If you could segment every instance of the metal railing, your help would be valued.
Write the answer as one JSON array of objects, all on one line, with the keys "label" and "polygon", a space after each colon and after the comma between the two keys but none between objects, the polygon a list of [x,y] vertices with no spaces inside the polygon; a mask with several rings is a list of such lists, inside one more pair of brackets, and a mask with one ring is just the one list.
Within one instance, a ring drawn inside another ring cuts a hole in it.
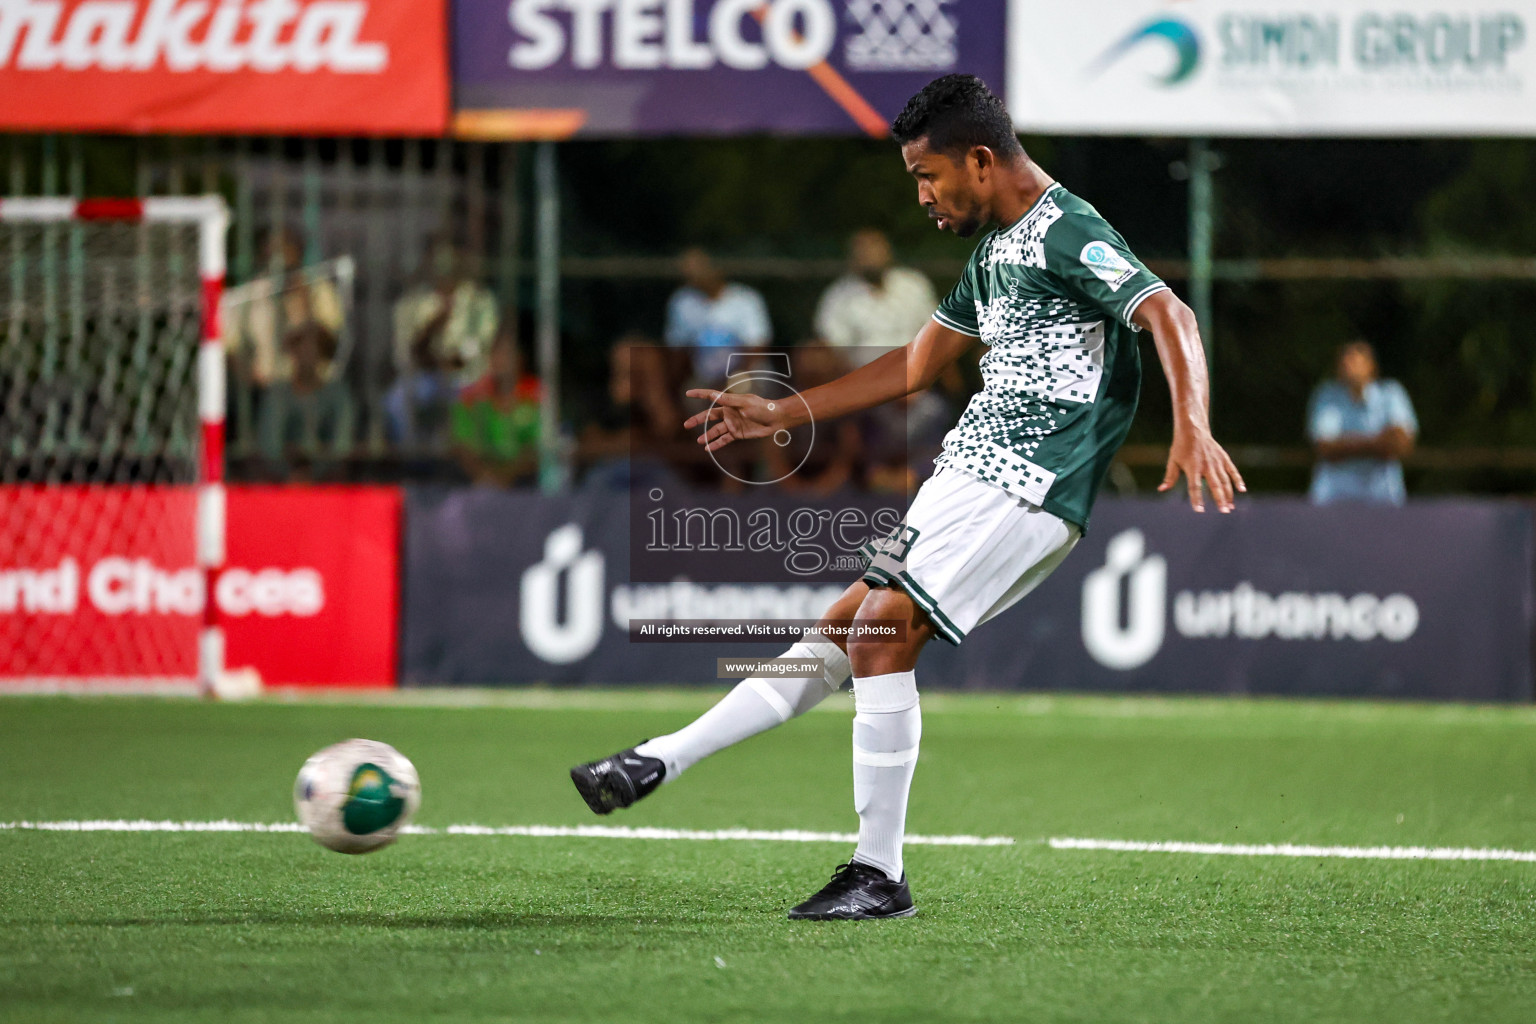
[{"label": "metal railing", "polygon": [[[440,140],[12,136],[0,141],[0,180],[11,194],[106,195],[224,193],[234,209],[229,280],[234,286],[256,281],[279,270],[261,246],[274,228],[295,228],[303,237],[305,264],[351,259],[351,294],[341,347],[347,385],[361,412],[362,427],[343,457],[363,475],[392,473],[412,456],[385,439],[383,397],[394,377],[393,305],[419,275],[433,238],[452,238],[506,311],[532,304],[538,264],[530,232],[536,220],[528,209],[533,163],[519,144]],[[1536,282],[1536,257],[1441,253],[1357,258],[1211,258],[1210,278],[1218,283],[1433,280]],[[559,277],[569,286],[660,285],[676,277],[675,259],[669,254],[571,255],[558,258]],[[812,286],[844,272],[841,259],[724,256],[718,260],[727,275],[761,285]],[[1428,471],[1493,470],[1520,474],[1536,469],[1536,448],[1421,448],[1408,459],[1408,466]],[[1244,463],[1299,471],[1312,459],[1305,446],[1238,446]],[[237,459],[252,454],[250,408],[234,425],[231,454]],[[1153,271],[1170,280],[1188,281],[1193,269],[1189,259],[1149,260]],[[1155,446],[1128,446],[1120,460],[1135,467],[1160,465],[1165,453],[1150,454]],[[963,264],[956,258],[916,263],[939,282],[953,278]],[[551,344],[553,326],[544,324],[545,345]]]}]

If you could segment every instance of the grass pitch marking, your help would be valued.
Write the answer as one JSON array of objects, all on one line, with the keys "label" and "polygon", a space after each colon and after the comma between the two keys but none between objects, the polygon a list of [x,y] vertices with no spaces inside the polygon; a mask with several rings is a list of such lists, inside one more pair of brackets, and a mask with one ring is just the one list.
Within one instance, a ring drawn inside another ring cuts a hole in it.
[{"label": "grass pitch marking", "polygon": [[[1184,842],[1160,842],[1060,837],[1044,840],[1054,850],[1337,859],[1536,862],[1536,851],[1440,847],[1359,847],[1276,844],[1255,845]],[[744,829],[701,830],[597,825],[563,826],[540,825],[490,826],[467,824],[442,827],[412,825],[402,830],[407,835],[502,836],[545,838],[587,838],[677,841],[759,841],[813,843],[857,843],[857,833]],[[304,827],[296,822],[261,823],[226,820],[194,821],[102,819],[88,820],[0,822],[0,831],[208,833],[304,833]],[[989,847],[1016,845],[1016,839],[1006,836],[948,835],[913,835],[905,838],[907,845]]]},{"label": "grass pitch marking", "polygon": [[[408,826],[402,832],[413,835],[510,836],[545,838],[592,838],[691,841],[748,841],[857,843],[857,833],[818,832],[799,830],[756,830],[743,828],[705,831],[649,827],[631,827],[598,825],[564,826],[534,825],[492,827],[471,824],[442,827]],[[208,833],[303,833],[305,827],[295,822],[269,823],[265,822],[139,820],[28,821],[0,822],[0,831]],[[904,840],[910,845],[989,847],[1014,845],[1016,839],[1006,836],[945,835],[913,835]]]},{"label": "grass pitch marking", "polygon": [[1077,838],[1051,838],[1047,842],[1052,849],[1124,852],[1173,853],[1260,857],[1327,858],[1383,860],[1494,861],[1536,862],[1536,851],[1438,847],[1355,847],[1276,844],[1253,845],[1180,842],[1154,842]]}]

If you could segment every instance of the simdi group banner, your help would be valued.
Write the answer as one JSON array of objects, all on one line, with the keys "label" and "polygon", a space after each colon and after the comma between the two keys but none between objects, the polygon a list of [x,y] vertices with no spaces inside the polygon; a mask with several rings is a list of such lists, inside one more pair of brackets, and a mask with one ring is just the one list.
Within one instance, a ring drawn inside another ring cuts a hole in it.
[{"label": "simdi group banner", "polygon": [[[197,634],[205,604],[205,575],[194,563],[195,490],[183,487],[0,487],[0,688],[8,680],[187,680],[197,675]],[[226,636],[226,664],[232,668],[254,667],[268,685],[390,686],[394,682],[398,606],[400,493],[392,488],[323,488],[231,487],[227,493],[227,565],[215,584],[214,597]]]},{"label": "simdi group banner", "polygon": [[450,102],[445,0],[0,0],[0,129],[38,131],[215,132],[433,135],[445,130]]},{"label": "simdi group banner", "polygon": [[[1248,693],[1500,701],[1531,700],[1532,514],[1517,504],[1463,501],[1425,502],[1402,508],[1315,508],[1296,500],[1249,500],[1232,516],[1196,516],[1179,500],[1104,500],[1097,507],[1091,530],[1047,583],[997,620],[979,627],[960,648],[931,642],[918,671],[924,688]],[[626,502],[494,492],[415,489],[407,491],[406,580],[401,662],[403,685],[689,683],[719,685],[717,658],[778,655],[785,648],[742,639],[707,642],[635,642],[635,621],[813,620],[844,590],[843,582],[711,581],[685,577],[636,583],[631,577],[630,544],[636,542]],[[802,552],[829,541],[803,537]]]},{"label": "simdi group banner", "polygon": [[456,130],[461,135],[488,137],[636,136],[762,132],[879,135],[913,93],[934,77],[959,71],[977,74],[1000,90],[1003,86],[1006,0],[454,0],[453,17]]},{"label": "simdi group banner", "polygon": [[1096,0],[1090,5],[1032,0],[1011,0],[1007,93],[1011,113],[1021,131],[1147,135],[1356,136],[1536,135],[1536,0]]}]

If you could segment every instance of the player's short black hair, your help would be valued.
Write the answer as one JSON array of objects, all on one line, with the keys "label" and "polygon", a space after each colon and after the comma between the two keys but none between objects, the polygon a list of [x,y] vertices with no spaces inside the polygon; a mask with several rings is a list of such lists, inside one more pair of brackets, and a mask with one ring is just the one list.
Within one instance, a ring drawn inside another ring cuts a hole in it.
[{"label": "player's short black hair", "polygon": [[949,154],[962,153],[976,146],[987,146],[1000,156],[1022,156],[1023,149],[1014,132],[1012,120],[1001,100],[975,75],[951,74],[933,80],[910,99],[891,125],[891,135],[901,145],[926,137],[931,149]]}]

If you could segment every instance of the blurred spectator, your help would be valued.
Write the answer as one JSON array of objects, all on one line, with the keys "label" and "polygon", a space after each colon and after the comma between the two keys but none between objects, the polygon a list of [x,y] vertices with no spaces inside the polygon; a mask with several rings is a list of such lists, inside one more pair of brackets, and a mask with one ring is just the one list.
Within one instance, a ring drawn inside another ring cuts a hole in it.
[{"label": "blurred spectator", "polygon": [[702,451],[680,427],[684,418],[675,399],[679,391],[669,371],[668,352],[641,334],[625,334],[610,349],[608,380],[601,396],[593,396],[592,408],[577,443],[577,459],[585,487],[616,490],[632,487],[664,486],[678,481],[673,464],[679,459],[699,462]]},{"label": "blurred spectator", "polygon": [[337,460],[350,452],[354,435],[354,406],[342,380],[326,378],[326,353],[330,336],[319,323],[310,322],[286,331],[283,363],[289,367],[289,376],[265,388],[256,425],[262,455],[277,475],[305,478],[329,476]]},{"label": "blurred spectator", "polygon": [[679,264],[684,283],[670,298],[666,315],[665,340],[669,346],[694,348],[693,377],[697,383],[716,385],[724,381],[729,353],[733,350],[764,347],[772,341],[772,331],[766,305],[760,293],[746,285],[727,281],[709,255],[702,249],[692,248],[681,255]]},{"label": "blurred spectator", "polygon": [[850,239],[848,273],[834,281],[823,293],[816,312],[815,324],[818,335],[836,348],[861,350],[852,357],[861,364],[877,357],[881,351],[907,344],[930,318],[938,302],[931,283],[925,275],[913,269],[895,266],[889,239],[879,230],[867,229],[855,233]]},{"label": "blurred spectator", "polygon": [[449,243],[434,243],[427,262],[431,281],[415,287],[397,302],[394,314],[396,368],[400,376],[384,398],[390,438],[410,444],[429,442],[440,432],[446,412],[459,389],[482,378],[487,372],[487,355],[498,328],[498,313],[492,293],[469,277],[461,255]]},{"label": "blurred spectator", "polygon": [[535,476],[539,465],[540,416],[540,382],[536,377],[524,373],[520,349],[509,330],[498,334],[488,355],[488,369],[483,377],[463,389],[450,408],[450,426],[454,455],[473,483],[507,487]]},{"label": "blurred spectator", "polygon": [[324,276],[306,274],[302,266],[303,243],[293,231],[276,228],[263,246],[263,266],[274,268],[274,272],[225,291],[221,305],[224,344],[233,361],[239,378],[261,387],[292,379],[294,371],[287,339],[290,334],[316,325],[322,330],[319,374],[328,381],[333,371],[333,361],[344,315],[342,300],[332,282]]},{"label": "blurred spectator", "polygon": [[1375,354],[1368,342],[1356,340],[1342,346],[1338,354],[1336,379],[1320,384],[1311,397],[1307,429],[1317,457],[1309,496],[1315,504],[1352,501],[1399,505],[1405,501],[1405,488],[1400,459],[1412,450],[1419,427],[1407,391],[1395,380],[1379,380]]},{"label": "blurred spectator", "polygon": [[[863,460],[860,418],[845,416],[828,423],[816,424],[813,429],[789,432],[788,442],[781,445],[767,438],[755,442],[766,465],[765,479],[777,481],[788,492],[825,496],[854,485],[857,469]],[[848,372],[849,367],[842,353],[818,339],[804,343],[791,351],[792,377],[795,389],[801,391],[828,383]]]},{"label": "blurred spectator", "polygon": [[871,409],[860,418],[864,456],[862,468],[863,486],[870,491],[910,495],[934,472],[933,459],[939,454],[945,434],[955,425],[956,416],[951,405],[937,388],[929,388]]}]

